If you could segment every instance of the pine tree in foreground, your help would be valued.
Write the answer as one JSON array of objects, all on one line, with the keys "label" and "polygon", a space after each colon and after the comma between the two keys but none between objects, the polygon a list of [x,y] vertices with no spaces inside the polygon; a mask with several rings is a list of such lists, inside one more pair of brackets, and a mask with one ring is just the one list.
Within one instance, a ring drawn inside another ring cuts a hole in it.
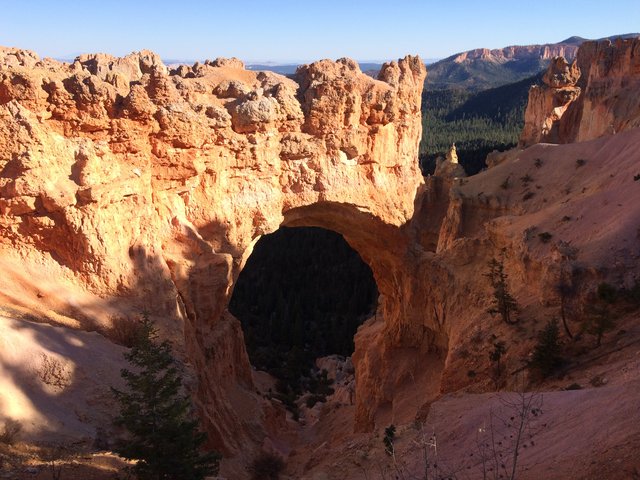
[{"label": "pine tree in foreground", "polygon": [[120,405],[120,413],[114,422],[128,431],[128,438],[117,445],[116,452],[123,457],[137,462],[132,471],[139,480],[202,480],[205,476],[217,474],[220,457],[217,453],[202,453],[201,448],[207,436],[198,430],[190,399],[182,391],[182,381],[178,371],[168,342],[157,343],[157,331],[147,315],[143,315],[138,335],[133,347],[125,356],[133,370],[123,369],[121,375],[127,386],[125,392],[111,388]]}]

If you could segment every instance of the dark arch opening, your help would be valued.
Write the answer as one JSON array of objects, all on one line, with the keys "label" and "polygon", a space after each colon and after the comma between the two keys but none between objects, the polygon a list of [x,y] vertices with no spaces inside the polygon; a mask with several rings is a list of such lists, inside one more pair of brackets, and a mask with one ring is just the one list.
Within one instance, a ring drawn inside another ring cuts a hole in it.
[{"label": "dark arch opening", "polygon": [[318,227],[282,227],[275,232],[259,239],[238,278],[228,309],[241,323],[250,360],[254,367],[268,372],[276,378],[278,394],[291,404],[301,394],[324,388],[315,371],[315,362],[317,358],[334,354],[349,357],[354,351],[354,336],[359,325],[373,314],[377,306],[378,290],[370,268],[338,233]]}]

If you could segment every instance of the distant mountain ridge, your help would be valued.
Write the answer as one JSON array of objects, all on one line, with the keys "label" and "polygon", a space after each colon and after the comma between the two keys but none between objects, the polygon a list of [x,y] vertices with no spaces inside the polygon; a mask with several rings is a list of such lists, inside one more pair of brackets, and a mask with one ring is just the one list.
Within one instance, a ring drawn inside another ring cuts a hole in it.
[{"label": "distant mountain ridge", "polygon": [[[560,42],[540,45],[510,46],[499,49],[492,49],[480,48],[458,53],[430,65],[426,82],[426,88],[432,90],[448,88],[453,86],[476,90],[481,90],[519,81],[536,74],[548,66],[550,60],[557,56],[562,56],[569,60],[574,60],[578,47],[588,40],[574,35]],[[638,37],[639,33],[632,33],[602,38],[598,40]]]}]

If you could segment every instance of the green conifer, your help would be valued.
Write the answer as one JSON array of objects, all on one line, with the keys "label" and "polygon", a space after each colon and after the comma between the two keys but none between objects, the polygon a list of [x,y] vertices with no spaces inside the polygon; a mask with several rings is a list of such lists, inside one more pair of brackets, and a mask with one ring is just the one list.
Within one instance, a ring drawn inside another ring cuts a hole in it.
[{"label": "green conifer", "polygon": [[549,321],[543,330],[538,333],[538,341],[534,349],[532,358],[529,367],[538,372],[542,378],[546,378],[558,368],[562,364],[561,347],[559,340],[559,329],[557,321],[554,319]]},{"label": "green conifer", "polygon": [[123,391],[112,388],[113,392],[120,405],[120,413],[115,421],[116,425],[124,427],[128,432],[128,438],[119,442],[115,451],[126,459],[137,461],[132,471],[139,480],[202,480],[205,476],[217,474],[220,456],[216,453],[202,453],[201,448],[207,436],[198,430],[191,402],[188,396],[182,392],[182,381],[168,342],[157,343],[157,331],[147,315],[143,315],[138,333],[132,349],[124,355],[133,370],[123,369],[121,375],[128,387]]}]

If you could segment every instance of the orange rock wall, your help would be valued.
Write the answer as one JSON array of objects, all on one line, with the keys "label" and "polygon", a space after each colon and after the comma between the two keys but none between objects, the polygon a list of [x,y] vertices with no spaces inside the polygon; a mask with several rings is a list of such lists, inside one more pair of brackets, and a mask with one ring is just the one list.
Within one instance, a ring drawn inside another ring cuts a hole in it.
[{"label": "orange rock wall", "polygon": [[586,42],[580,46],[575,62],[569,66],[565,60],[556,58],[552,63],[543,80],[543,85],[531,87],[525,118],[525,125],[520,140],[520,146],[527,146],[542,142],[553,143],[569,143],[593,139],[606,134],[614,134],[640,125],[640,38],[613,41]]}]

